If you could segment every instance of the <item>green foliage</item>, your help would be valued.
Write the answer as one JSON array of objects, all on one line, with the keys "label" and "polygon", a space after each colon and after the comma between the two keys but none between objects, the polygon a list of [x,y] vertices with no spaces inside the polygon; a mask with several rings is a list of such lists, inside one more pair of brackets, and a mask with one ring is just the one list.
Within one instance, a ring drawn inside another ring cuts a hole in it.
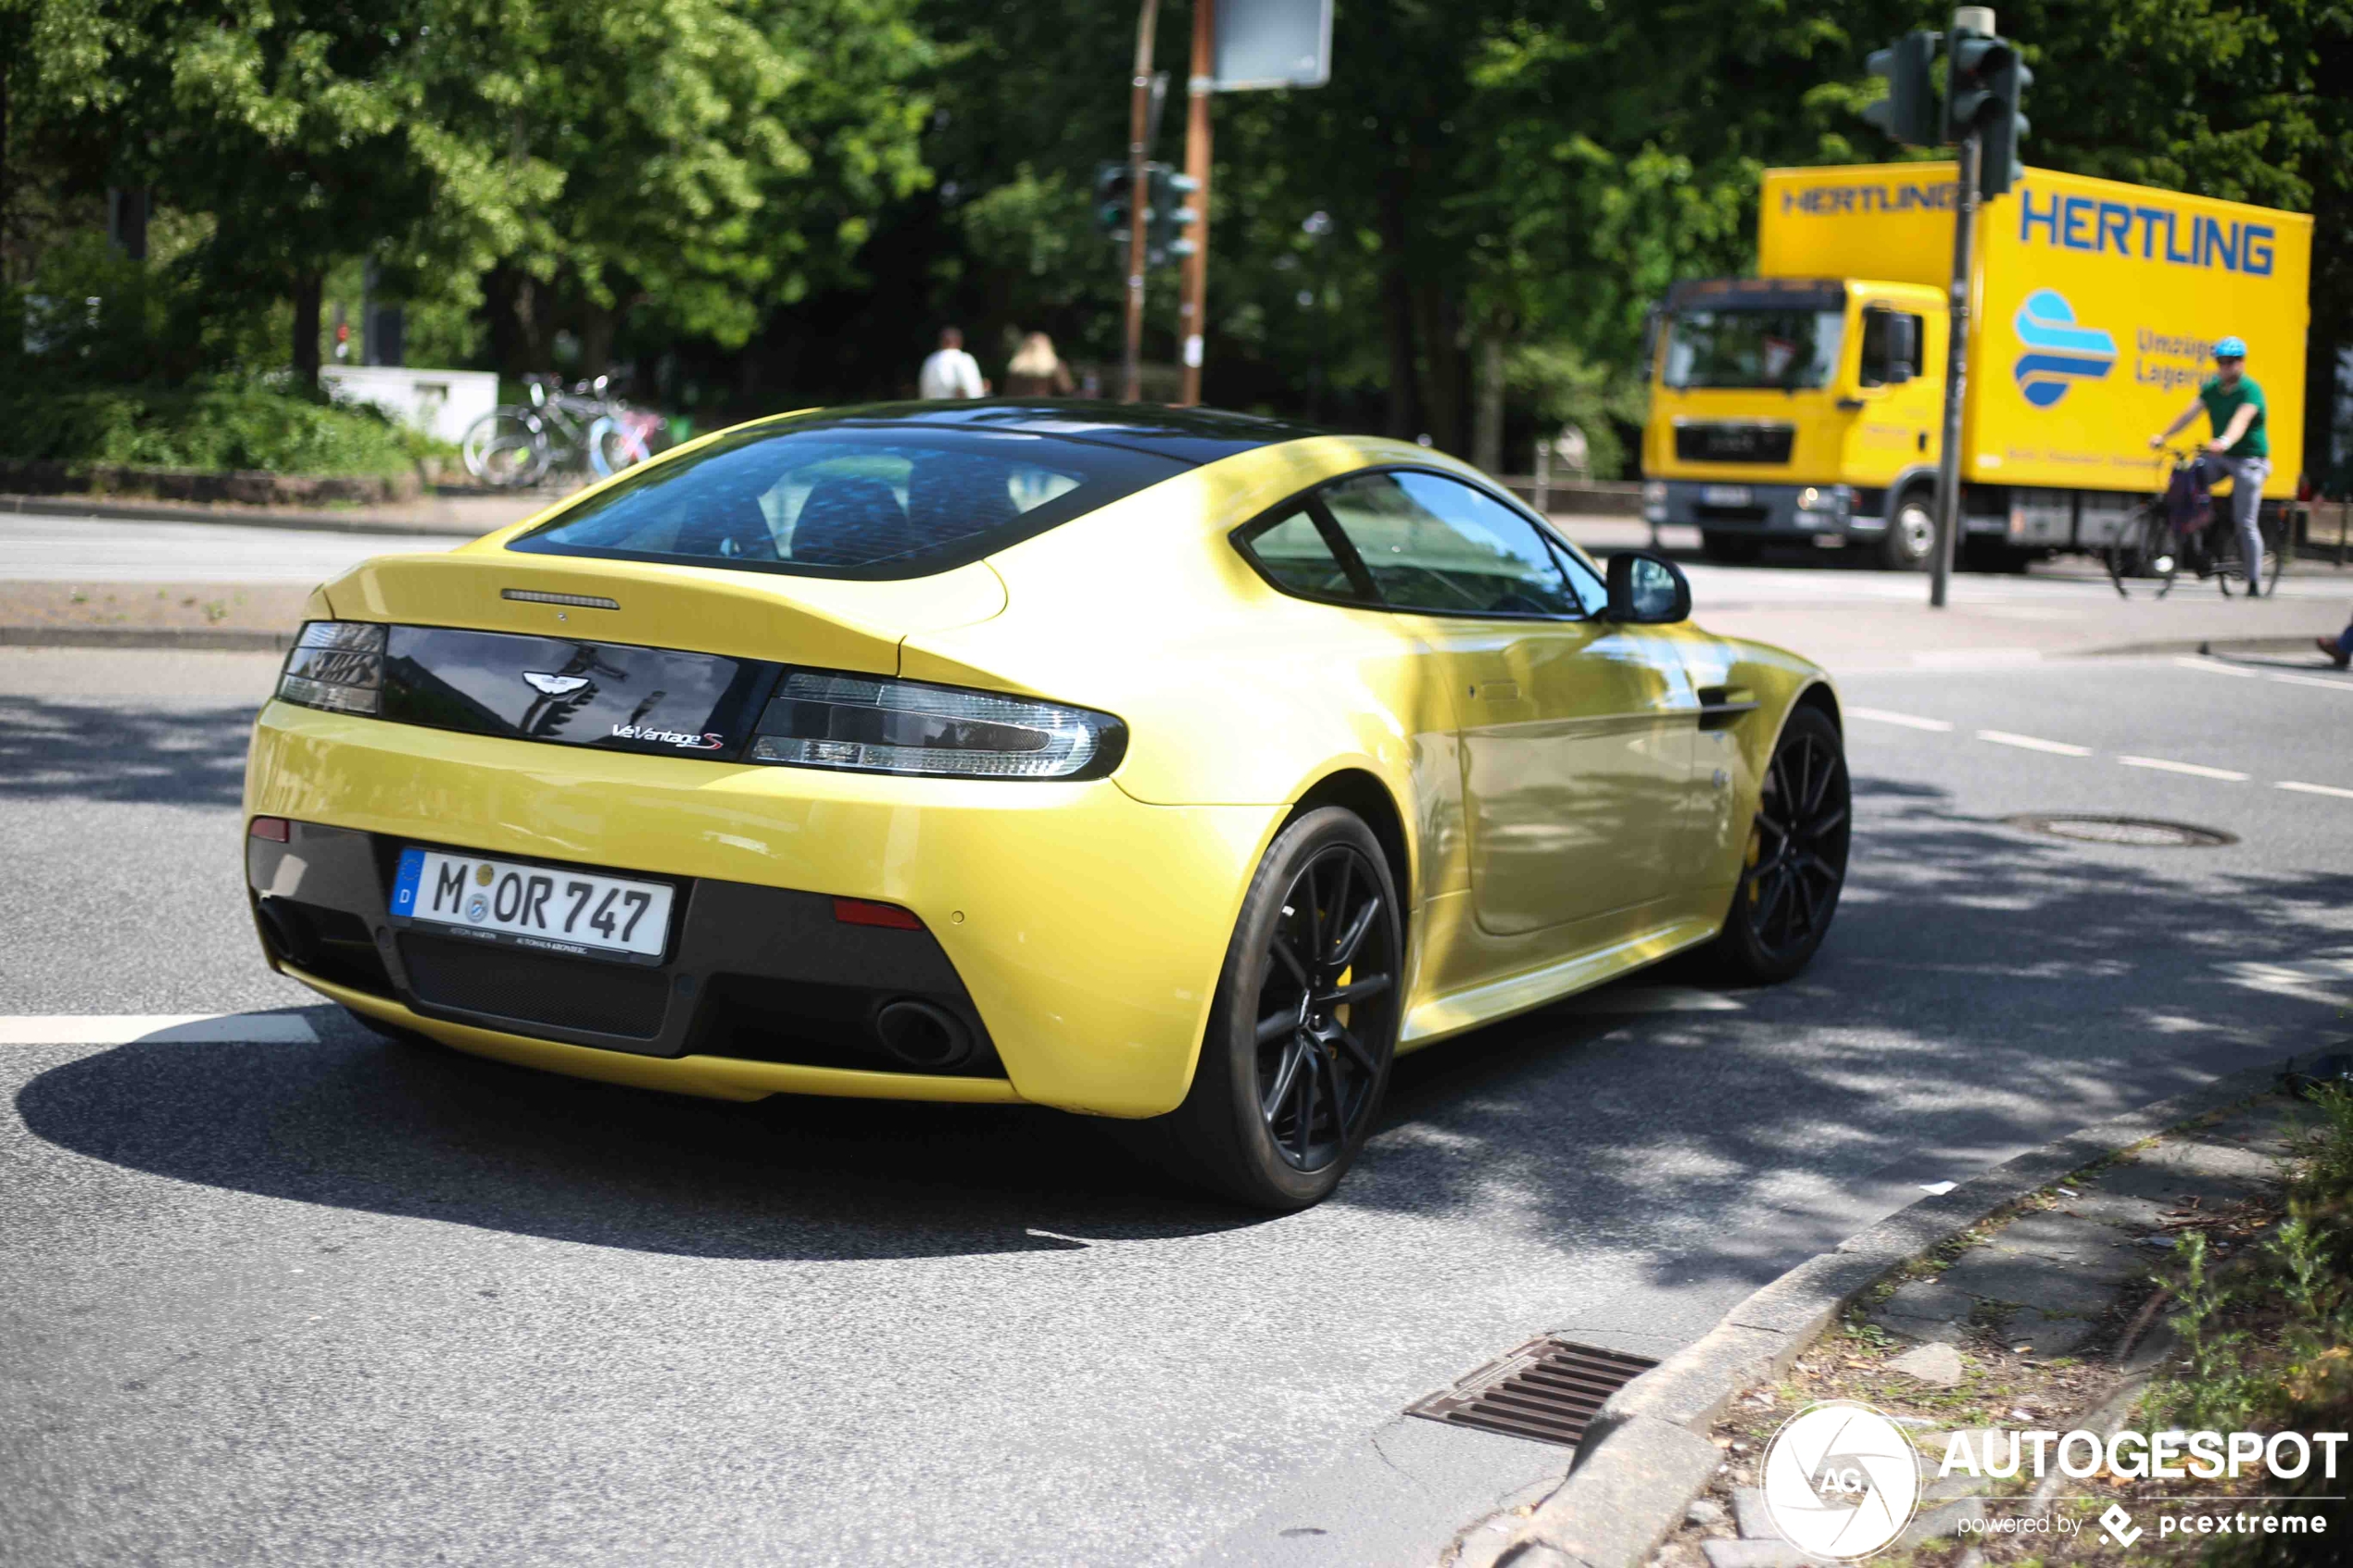
[{"label": "green foliage", "polygon": [[12,458],[217,470],[258,470],[308,474],[393,474],[405,470],[432,445],[367,408],[336,406],[313,400],[279,384],[208,378],[172,386],[113,385],[34,393],[19,386],[0,395],[0,455]]}]

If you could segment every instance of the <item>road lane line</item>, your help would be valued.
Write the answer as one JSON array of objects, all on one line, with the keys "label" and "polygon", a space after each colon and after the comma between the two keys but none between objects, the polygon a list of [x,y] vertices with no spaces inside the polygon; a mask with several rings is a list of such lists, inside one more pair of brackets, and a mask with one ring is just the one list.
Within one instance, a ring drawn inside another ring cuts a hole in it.
[{"label": "road lane line", "polygon": [[2120,756],[2117,760],[2123,765],[2230,782],[2246,782],[2250,776],[2245,772],[2159,759],[2133,756]]},{"label": "road lane line", "polygon": [[2353,680],[2341,680],[2325,677],[2284,673],[2272,673],[2270,678],[2275,682],[2342,691],[2353,692]]},{"label": "road lane line", "polygon": [[1975,732],[1977,739],[1995,744],[2056,755],[2082,758],[2094,755],[2092,748],[2001,731],[1981,730]]},{"label": "road lane line", "polygon": [[164,1043],[317,1043],[318,1036],[307,1019],[296,1015],[262,1013],[214,1015],[0,1015],[0,1045],[120,1045],[139,1041]]},{"label": "road lane line", "polygon": [[1928,732],[1944,733],[1952,731],[1956,726],[1950,721],[1864,707],[1848,707],[1843,710],[1846,716]]},{"label": "road lane line", "polygon": [[2259,677],[2259,671],[2216,663],[2208,659],[2180,657],[2171,661],[2178,667],[2224,676],[2252,679]]},{"label": "road lane line", "polygon": [[2344,798],[2353,799],[2353,789],[2338,787],[2296,781],[2281,781],[2274,786],[2283,790]]}]

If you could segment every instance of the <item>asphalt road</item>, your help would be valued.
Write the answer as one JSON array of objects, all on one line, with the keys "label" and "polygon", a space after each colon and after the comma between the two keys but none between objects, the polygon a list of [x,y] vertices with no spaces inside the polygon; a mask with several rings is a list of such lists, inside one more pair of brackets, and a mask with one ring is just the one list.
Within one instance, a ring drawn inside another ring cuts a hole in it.
[{"label": "asphalt road", "polygon": [[[1203,1206],[1123,1161],[1088,1123],[1043,1112],[825,1102],[712,1106],[558,1080],[366,1036],[261,968],[241,909],[236,806],[245,724],[275,662],[258,656],[0,650],[0,1561],[49,1563],[771,1562],[1428,1562],[1451,1528],[1543,1473],[1550,1450],[1400,1418],[1404,1404],[1544,1330],[1658,1355],[1690,1340],[1755,1284],[1919,1195],[2084,1123],[2348,1030],[2353,967],[2353,683],[2301,665],[2169,659],[1858,674],[1843,681],[1858,797],[1856,858],[1838,928],[1808,974],[1773,991],[1718,992],[1686,966],[1441,1047],[1403,1064],[1383,1132],[1335,1201],[1276,1221]],[[2222,847],[2158,850],[2069,842],[2006,824],[2034,810],[2145,814],[2236,834]],[[210,1025],[109,1021],[227,1013]]]}]

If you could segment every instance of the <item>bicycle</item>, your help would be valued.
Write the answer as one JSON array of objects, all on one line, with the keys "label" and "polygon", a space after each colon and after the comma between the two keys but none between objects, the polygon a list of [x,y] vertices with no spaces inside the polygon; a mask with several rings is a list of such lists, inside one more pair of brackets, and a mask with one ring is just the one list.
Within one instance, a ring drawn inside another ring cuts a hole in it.
[{"label": "bicycle", "polygon": [[[2155,598],[2166,597],[2184,567],[2200,582],[2211,577],[2225,598],[2233,595],[2234,582],[2244,586],[2247,580],[2235,527],[2227,508],[2215,506],[2210,496],[2184,526],[2174,525],[2167,501],[2175,477],[2197,462],[2200,448],[2168,448],[2158,461],[2171,463],[2166,483],[2123,524],[2102,553],[2109,578],[2120,596],[2130,597],[2130,580],[2155,580]],[[2276,512],[2267,521],[2259,509],[2259,531],[2264,545],[2263,559],[2256,565],[2265,594],[2274,593],[2287,555],[2283,520]]]},{"label": "bicycle", "polygon": [[533,374],[524,378],[531,404],[501,406],[478,419],[467,431],[462,448],[467,470],[476,480],[502,488],[528,488],[557,468],[585,467],[602,479],[649,457],[661,420],[609,395],[610,378],[602,375],[574,384],[568,392],[555,377]]}]

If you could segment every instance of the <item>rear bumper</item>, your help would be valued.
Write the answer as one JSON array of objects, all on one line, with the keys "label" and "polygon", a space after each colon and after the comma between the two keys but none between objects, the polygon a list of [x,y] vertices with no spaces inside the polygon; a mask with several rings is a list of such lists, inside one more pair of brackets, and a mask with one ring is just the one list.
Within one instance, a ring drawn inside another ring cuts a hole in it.
[{"label": "rear bumper", "polygon": [[[474,736],[271,703],[258,722],[246,784],[245,810],[297,823],[288,846],[247,841],[252,895],[340,915],[301,953],[264,927],[274,963],[338,1001],[461,1048],[555,1071],[731,1098],[784,1091],[950,1099],[1018,1098],[1088,1112],[1140,1117],[1174,1109],[1188,1088],[1211,997],[1247,882],[1282,807],[1170,808],[1139,804],[1113,784],[906,779],[642,756]],[[685,911],[662,966],[644,969],[444,942],[386,922],[391,862],[410,843],[669,878],[683,884]],[[893,1072],[866,1043],[864,1009],[895,995],[933,1002],[973,1023],[984,1051],[955,1074]],[[838,926],[830,917],[833,897],[882,900],[914,911],[924,933]]]}]

